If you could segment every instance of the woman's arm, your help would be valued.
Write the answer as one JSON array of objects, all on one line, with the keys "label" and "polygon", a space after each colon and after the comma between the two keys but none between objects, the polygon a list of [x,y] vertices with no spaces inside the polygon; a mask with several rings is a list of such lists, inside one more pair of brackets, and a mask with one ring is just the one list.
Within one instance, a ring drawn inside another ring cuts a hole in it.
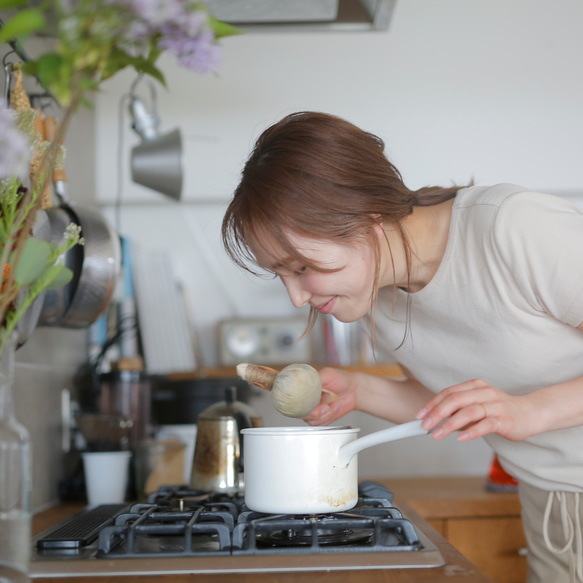
[{"label": "woman's arm", "polygon": [[510,440],[519,441],[540,433],[583,425],[583,376],[569,381],[539,389],[523,396],[512,396],[478,378],[448,388],[441,392],[418,411],[417,417],[424,419],[423,427],[432,431],[434,439],[441,439],[455,431],[462,430],[456,439],[466,441],[492,433],[496,433]]},{"label": "woman's arm", "polygon": [[359,410],[390,421],[395,423],[399,423],[412,420],[416,412],[433,394],[412,377],[402,380],[384,378],[359,372],[350,372],[332,368],[325,368],[320,371],[323,388],[337,394],[337,399],[331,402],[327,394],[323,393],[322,401],[304,420],[312,425],[328,425],[353,410]]},{"label": "woman's arm", "polygon": [[[479,379],[472,380],[445,389],[427,403],[418,411],[416,417],[424,419],[423,427],[431,431],[434,438],[441,439],[455,431],[462,430],[456,439],[466,441],[492,433],[496,433],[511,440],[520,441],[534,435],[550,431],[583,425],[583,376],[568,381],[542,388],[522,396],[511,396]],[[577,327],[583,331],[583,323]]]}]

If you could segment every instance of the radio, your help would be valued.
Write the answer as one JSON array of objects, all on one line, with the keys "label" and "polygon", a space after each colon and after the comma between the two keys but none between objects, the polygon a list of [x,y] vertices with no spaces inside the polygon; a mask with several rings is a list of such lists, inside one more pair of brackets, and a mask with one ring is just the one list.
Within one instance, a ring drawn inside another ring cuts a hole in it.
[{"label": "radio", "polygon": [[301,337],[307,325],[307,318],[303,317],[277,319],[271,318],[254,318],[234,319],[222,321],[218,323],[219,361],[220,366],[230,366],[245,362],[269,365],[284,365],[296,362],[308,363],[312,361],[312,346],[308,337]]}]

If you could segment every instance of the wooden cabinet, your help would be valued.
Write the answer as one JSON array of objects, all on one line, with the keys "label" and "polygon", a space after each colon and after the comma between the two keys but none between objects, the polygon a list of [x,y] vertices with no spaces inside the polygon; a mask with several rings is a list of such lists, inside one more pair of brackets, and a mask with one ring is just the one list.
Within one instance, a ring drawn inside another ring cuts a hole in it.
[{"label": "wooden cabinet", "polygon": [[498,583],[525,583],[527,570],[524,552],[526,545],[520,514],[520,503],[517,494],[487,492],[484,487],[485,479],[476,477],[414,478],[377,479],[395,493],[395,505],[399,507],[399,502],[406,502],[412,507],[455,547],[481,570]]}]

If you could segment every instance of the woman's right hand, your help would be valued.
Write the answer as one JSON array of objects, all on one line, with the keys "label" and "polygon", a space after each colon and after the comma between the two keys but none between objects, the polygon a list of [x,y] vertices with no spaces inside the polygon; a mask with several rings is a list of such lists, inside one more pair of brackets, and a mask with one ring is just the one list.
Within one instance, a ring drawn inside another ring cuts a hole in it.
[{"label": "woman's right hand", "polygon": [[326,367],[319,371],[323,390],[320,403],[306,416],[303,418],[308,424],[317,426],[324,425],[328,425],[339,418],[356,409],[357,401],[357,389],[358,385],[356,381],[355,374],[347,371]]}]

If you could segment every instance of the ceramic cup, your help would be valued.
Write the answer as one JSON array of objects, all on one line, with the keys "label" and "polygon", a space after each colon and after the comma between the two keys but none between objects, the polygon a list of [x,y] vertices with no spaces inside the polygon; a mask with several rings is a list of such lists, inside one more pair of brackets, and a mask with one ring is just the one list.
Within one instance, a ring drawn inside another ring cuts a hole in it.
[{"label": "ceramic cup", "polygon": [[115,451],[111,452],[87,452],[83,453],[84,470],[88,502],[89,506],[94,506],[102,504],[112,504],[124,502],[128,484],[130,458],[132,454],[128,451]]}]

